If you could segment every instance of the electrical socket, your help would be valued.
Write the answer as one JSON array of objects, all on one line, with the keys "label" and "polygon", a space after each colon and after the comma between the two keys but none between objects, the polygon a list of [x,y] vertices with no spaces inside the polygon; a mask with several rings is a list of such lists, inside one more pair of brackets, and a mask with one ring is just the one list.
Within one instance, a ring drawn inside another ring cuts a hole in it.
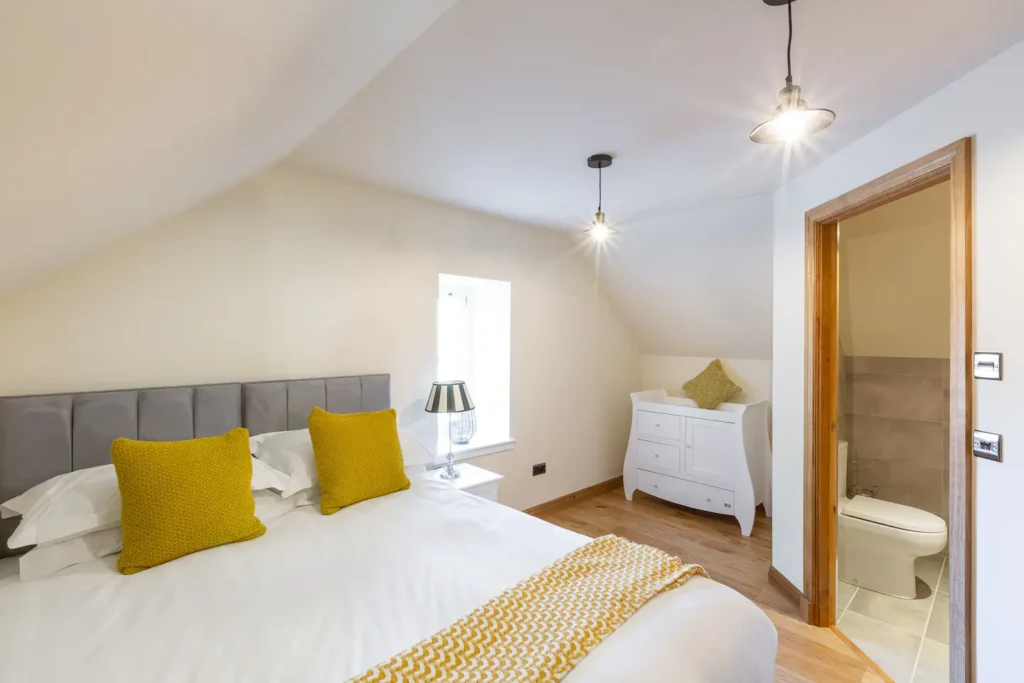
[{"label": "electrical socket", "polygon": [[542,475],[546,473],[546,463],[542,463],[533,465],[532,472],[534,476]]}]

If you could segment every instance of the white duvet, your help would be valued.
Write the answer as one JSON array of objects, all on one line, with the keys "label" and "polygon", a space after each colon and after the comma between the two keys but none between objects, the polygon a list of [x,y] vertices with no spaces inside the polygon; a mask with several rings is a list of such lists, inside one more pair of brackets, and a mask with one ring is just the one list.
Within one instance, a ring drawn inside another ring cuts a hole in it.
[{"label": "white duvet", "polygon": [[[417,476],[410,490],[355,505],[332,516],[322,516],[316,507],[300,508],[270,523],[266,535],[253,541],[203,551],[132,576],[121,576],[115,569],[116,555],[73,567],[42,579],[22,582],[17,576],[0,579],[0,680],[7,682],[264,682],[340,683],[427,637],[587,541],[586,537]],[[563,679],[567,683],[606,682],[767,683],[773,679],[777,635],[770,621],[754,604],[725,586],[699,577],[649,602]]]}]

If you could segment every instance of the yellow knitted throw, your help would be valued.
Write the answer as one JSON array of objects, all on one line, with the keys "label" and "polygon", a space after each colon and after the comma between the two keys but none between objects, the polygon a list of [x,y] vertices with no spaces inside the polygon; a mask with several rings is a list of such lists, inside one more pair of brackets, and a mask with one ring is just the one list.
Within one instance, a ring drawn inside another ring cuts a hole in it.
[{"label": "yellow knitted throw", "polygon": [[550,682],[560,680],[605,638],[649,600],[663,592],[680,586],[695,575],[709,576],[700,565],[686,564],[662,551],[610,535],[593,540],[495,598],[433,636],[351,680],[358,683],[387,682],[446,683],[493,680]]}]

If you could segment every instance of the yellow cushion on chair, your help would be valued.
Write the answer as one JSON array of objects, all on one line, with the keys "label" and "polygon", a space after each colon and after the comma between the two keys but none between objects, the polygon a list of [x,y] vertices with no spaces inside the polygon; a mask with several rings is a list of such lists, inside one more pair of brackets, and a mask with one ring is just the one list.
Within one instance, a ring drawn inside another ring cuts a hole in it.
[{"label": "yellow cushion on chair", "polygon": [[348,505],[410,488],[410,482],[404,471],[404,462],[397,429],[397,415],[394,409],[368,413],[344,414],[333,414],[315,407],[307,418],[316,461],[321,495],[321,512],[327,516]]},{"label": "yellow cushion on chair", "polygon": [[697,402],[698,406],[703,409],[714,409],[720,404],[727,401],[742,391],[741,387],[732,382],[726,373],[720,360],[715,359],[698,375],[684,384],[683,389],[688,396]]},{"label": "yellow cushion on chair", "polygon": [[220,545],[254,539],[264,534],[266,528],[255,515],[255,504],[251,489],[252,467],[248,430],[239,427],[221,436],[174,442],[150,442],[119,438],[112,443],[111,452],[122,500],[123,550],[117,562],[118,569],[125,574],[133,574],[195,552]]}]

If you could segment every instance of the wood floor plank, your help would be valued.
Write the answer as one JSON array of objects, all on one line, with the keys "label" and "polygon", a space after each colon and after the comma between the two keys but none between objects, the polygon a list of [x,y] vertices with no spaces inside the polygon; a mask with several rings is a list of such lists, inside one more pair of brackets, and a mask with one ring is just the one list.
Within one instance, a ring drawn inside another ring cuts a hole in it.
[{"label": "wood floor plank", "polygon": [[863,660],[830,630],[813,627],[799,620],[794,606],[767,580],[771,560],[771,522],[759,507],[751,537],[743,537],[736,519],[687,509],[637,492],[632,502],[626,500],[620,488],[597,496],[560,505],[554,510],[540,511],[537,516],[549,522],[591,537],[614,534],[659,548],[679,557],[684,561],[702,564],[715,580],[731,587],[759,605],[774,623],[779,634],[779,644],[776,665],[775,683],[875,683],[879,681]]}]

